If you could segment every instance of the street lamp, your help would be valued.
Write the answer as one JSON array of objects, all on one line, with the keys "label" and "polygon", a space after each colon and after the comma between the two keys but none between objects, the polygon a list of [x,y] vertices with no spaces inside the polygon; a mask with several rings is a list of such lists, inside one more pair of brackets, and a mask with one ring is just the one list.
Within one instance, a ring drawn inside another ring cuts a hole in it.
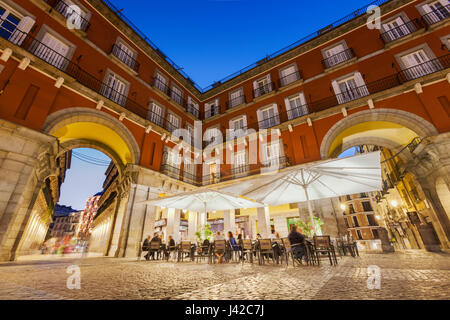
[{"label": "street lamp", "polygon": [[398,202],[394,200],[391,202],[391,205],[395,208],[397,208],[398,204]]}]

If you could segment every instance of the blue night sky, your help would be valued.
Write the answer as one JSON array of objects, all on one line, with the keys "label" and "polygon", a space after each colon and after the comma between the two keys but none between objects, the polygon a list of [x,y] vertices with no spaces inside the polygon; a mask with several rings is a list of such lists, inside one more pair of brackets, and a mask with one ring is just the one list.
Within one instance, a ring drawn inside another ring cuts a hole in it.
[{"label": "blue night sky", "polygon": [[184,69],[187,74],[203,88],[221,79],[310,34],[322,28],[371,2],[371,0],[321,1],[285,0],[204,0],[179,1],[172,0],[158,1],[126,0],[110,0],[126,16],[154,42],[167,56]]},{"label": "blue night sky", "polygon": [[[109,0],[118,8],[139,28],[170,58],[185,70],[187,74],[203,88],[247,66],[317,30],[326,26],[370,2],[370,0],[325,1],[277,0],[209,0],[173,1]],[[62,187],[60,204],[70,205],[79,210],[83,209],[87,198],[100,191],[104,178],[106,168],[85,163],[73,157],[71,169],[67,171],[67,178]],[[105,155],[97,151],[88,149],[77,149],[78,152],[101,159],[109,159]]]}]

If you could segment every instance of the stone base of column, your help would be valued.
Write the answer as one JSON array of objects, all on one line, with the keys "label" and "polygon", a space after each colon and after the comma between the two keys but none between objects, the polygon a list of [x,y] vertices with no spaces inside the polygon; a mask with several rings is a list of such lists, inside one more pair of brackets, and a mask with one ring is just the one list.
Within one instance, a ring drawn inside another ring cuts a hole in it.
[{"label": "stone base of column", "polygon": [[440,242],[439,241],[432,226],[428,225],[420,225],[418,228],[420,234],[423,240],[425,247],[426,250],[432,252],[441,252]]},{"label": "stone base of column", "polygon": [[382,247],[383,253],[391,253],[395,252],[394,246],[390,243],[389,235],[387,230],[385,228],[381,228],[377,230],[382,244]]}]

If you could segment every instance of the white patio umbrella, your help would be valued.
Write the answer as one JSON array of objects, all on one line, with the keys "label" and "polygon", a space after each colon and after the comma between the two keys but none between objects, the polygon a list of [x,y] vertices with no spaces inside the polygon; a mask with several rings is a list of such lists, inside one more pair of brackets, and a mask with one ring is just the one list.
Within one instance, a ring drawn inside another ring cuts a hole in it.
[{"label": "white patio umbrella", "polygon": [[252,208],[263,207],[265,204],[246,198],[241,197],[230,193],[218,191],[210,189],[200,189],[193,192],[189,192],[167,197],[163,197],[159,199],[151,200],[143,202],[151,205],[190,211],[196,212],[220,211],[247,208]]},{"label": "white patio umbrella", "polygon": [[380,160],[380,152],[375,152],[347,158],[329,160],[318,162],[267,176],[264,176],[222,189],[225,191],[231,189],[235,192],[256,200],[268,205],[274,206],[294,203],[307,202],[312,225],[315,226],[311,201],[320,199],[336,197],[358,193],[377,191],[382,189],[381,165]]}]

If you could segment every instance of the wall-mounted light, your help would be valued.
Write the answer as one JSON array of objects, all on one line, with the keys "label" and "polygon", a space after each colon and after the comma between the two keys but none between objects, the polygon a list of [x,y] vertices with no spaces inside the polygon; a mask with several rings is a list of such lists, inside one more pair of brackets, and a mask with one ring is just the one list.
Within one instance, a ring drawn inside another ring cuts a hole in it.
[{"label": "wall-mounted light", "polygon": [[398,202],[394,200],[392,202],[391,200],[391,204],[394,208],[398,207]]},{"label": "wall-mounted light", "polygon": [[340,206],[343,211],[345,211],[347,207],[345,204],[341,204],[341,206]]}]

